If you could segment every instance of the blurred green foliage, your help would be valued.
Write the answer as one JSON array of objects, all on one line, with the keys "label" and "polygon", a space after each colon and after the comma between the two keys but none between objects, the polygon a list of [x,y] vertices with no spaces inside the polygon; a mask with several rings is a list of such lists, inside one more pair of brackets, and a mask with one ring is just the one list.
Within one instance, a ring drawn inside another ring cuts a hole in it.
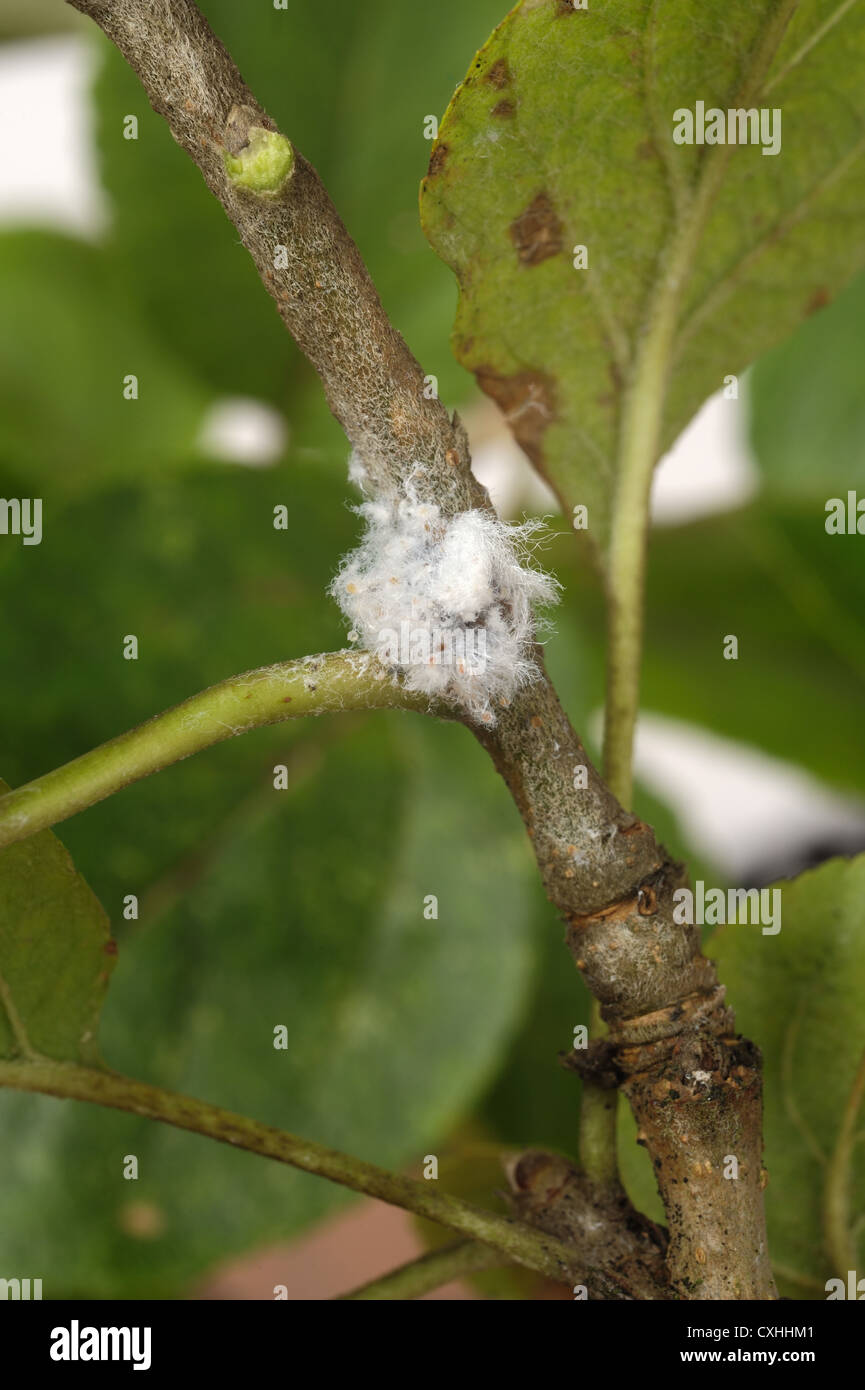
[{"label": "blurred green foliage", "polygon": [[751,440],[767,489],[773,496],[796,500],[810,509],[814,503],[823,506],[833,495],[845,498],[849,489],[857,489],[861,498],[865,492],[865,275],[859,276],[844,295],[807,320],[791,338],[760,360],[752,372]]},{"label": "blurred green foliage", "polygon": [[[861,1220],[865,1190],[865,1149],[861,1143],[864,1117],[856,1099],[855,1077],[865,1063],[865,1025],[861,1009],[865,984],[865,933],[862,929],[865,892],[865,855],[850,861],[834,859],[782,886],[783,929],[760,950],[750,936],[758,928],[738,925],[723,927],[713,936],[708,949],[717,962],[742,1032],[759,1040],[764,1059],[765,1119],[765,1160],[770,1179],[765,1196],[771,1248],[782,1294],[792,1298],[823,1297],[827,1278],[847,1278],[848,1269],[861,1269],[865,1260],[865,1223]],[[834,1235],[827,1198],[834,1185],[847,1191],[843,1238]],[[846,1120],[850,1151],[841,1137]]]},{"label": "blurred green foliage", "polygon": [[0,40],[23,39],[54,33],[63,33],[85,29],[87,21],[69,6],[56,0],[0,0]]},{"label": "blurred green foliage", "polygon": [[[0,850],[0,960],[2,964],[2,1006],[0,1010],[0,1059],[14,1060],[24,1051],[55,1060],[97,1064],[99,1057],[96,1039],[99,1017],[115,956],[108,920],[95,895],[74,868],[69,855],[51,831],[46,831]],[[0,795],[11,789],[1,779]]]}]

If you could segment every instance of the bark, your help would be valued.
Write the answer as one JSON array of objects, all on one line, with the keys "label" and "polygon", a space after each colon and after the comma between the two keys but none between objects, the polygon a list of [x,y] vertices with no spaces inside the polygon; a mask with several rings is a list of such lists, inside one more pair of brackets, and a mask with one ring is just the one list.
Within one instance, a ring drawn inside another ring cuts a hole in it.
[{"label": "bark", "polygon": [[602,1301],[656,1301],[673,1297],[667,1278],[665,1255],[667,1248],[667,1232],[635,1210],[620,1187],[595,1185],[569,1161],[557,1155],[531,1150],[518,1158],[509,1168],[513,1207],[521,1220],[582,1251],[590,1267],[583,1286],[591,1299]]},{"label": "bark", "polygon": [[[701,954],[698,928],[673,921],[673,892],[687,882],[683,867],[671,860],[647,826],[621,808],[590,763],[548,680],[533,686],[500,715],[494,730],[478,732],[508,785],[526,824],[548,897],[566,920],[568,945],[610,1028],[604,1041],[567,1059],[585,1078],[621,1088],[631,1104],[655,1170],[670,1229],[668,1260],[671,1283],[679,1296],[696,1299],[769,1299],[777,1297],[769,1262],[763,1202],[761,1069],[758,1049],[735,1035],[734,1021],[712,963]],[[587,788],[575,791],[573,774],[576,767],[586,767]]]}]

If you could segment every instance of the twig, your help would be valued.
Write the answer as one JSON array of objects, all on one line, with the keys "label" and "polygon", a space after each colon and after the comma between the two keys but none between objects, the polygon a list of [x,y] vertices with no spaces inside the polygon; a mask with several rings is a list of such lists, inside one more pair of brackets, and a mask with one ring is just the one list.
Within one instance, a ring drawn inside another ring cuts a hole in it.
[{"label": "twig", "polygon": [[340,1301],[403,1300],[415,1299],[466,1274],[498,1267],[507,1262],[498,1251],[473,1241],[463,1241],[428,1253],[340,1297]]},{"label": "twig", "polygon": [[202,750],[248,730],[307,715],[372,708],[431,709],[428,698],[406,691],[393,681],[383,666],[370,654],[345,651],[269,666],[237,675],[198,694],[132,730],[0,798],[0,848],[69,818],[134,782]]},{"label": "twig", "polygon": [[40,1061],[0,1062],[0,1086],[92,1102],[171,1125],[279,1161],[432,1220],[497,1252],[501,1256],[558,1282],[576,1282],[587,1277],[586,1269],[579,1269],[577,1252],[562,1242],[522,1222],[492,1213],[435,1189],[435,1184],[391,1173],[372,1164],[207,1103],[110,1072],[45,1059]]}]

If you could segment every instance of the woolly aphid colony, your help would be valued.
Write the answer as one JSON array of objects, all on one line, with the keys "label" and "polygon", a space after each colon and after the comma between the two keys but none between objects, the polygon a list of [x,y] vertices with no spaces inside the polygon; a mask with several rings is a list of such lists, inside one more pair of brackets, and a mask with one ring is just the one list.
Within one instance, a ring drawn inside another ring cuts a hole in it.
[{"label": "woolly aphid colony", "polygon": [[[357,508],[367,527],[358,547],[345,557],[330,590],[353,628],[348,636],[399,674],[406,688],[457,704],[479,722],[495,723],[495,706],[540,675],[533,653],[536,626],[535,609],[557,602],[559,585],[553,578],[530,565],[532,541],[545,526],[535,519],[519,525],[502,523],[491,513],[471,510],[446,519],[437,505],[418,501],[409,486],[406,497],[392,501],[366,501]],[[353,462],[351,477],[362,484],[362,470]]]}]

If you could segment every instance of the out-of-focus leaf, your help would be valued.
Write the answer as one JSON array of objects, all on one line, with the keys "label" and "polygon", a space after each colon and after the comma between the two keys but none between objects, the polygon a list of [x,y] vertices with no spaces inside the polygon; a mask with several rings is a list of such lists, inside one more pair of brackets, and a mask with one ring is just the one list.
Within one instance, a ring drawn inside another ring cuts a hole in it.
[{"label": "out-of-focus leaf", "polygon": [[[201,472],[128,486],[62,506],[46,496],[42,544],[28,547],[10,536],[0,548],[0,648],[17,681],[4,683],[0,695],[9,780],[17,784],[45,772],[232,673],[272,662],[344,645],[344,626],[326,590],[341,551],[351,544],[357,525],[345,503],[346,485],[293,460],[282,469],[250,470],[210,465]],[[245,744],[239,740],[165,772],[160,779],[140,784],[87,815],[100,818],[98,839],[103,843],[120,816],[123,840],[139,846],[164,836],[157,807],[166,800],[160,782],[191,811],[183,791],[188,773],[197,781],[204,766],[232,766]],[[205,783],[197,825],[205,825],[222,773]],[[138,660],[123,659],[124,636],[139,638]],[[0,494],[15,497],[24,480],[3,477]],[[289,529],[274,528],[274,507],[289,507]],[[72,842],[82,821],[76,819],[62,832],[77,856],[80,847]],[[101,854],[83,872],[104,874],[107,860]],[[167,851],[178,828],[165,825]],[[251,735],[253,746],[267,734]]]},{"label": "out-of-focus leaf", "polygon": [[[533,947],[529,906],[534,870],[518,818],[482,751],[462,728],[386,714],[294,723],[234,740],[147,780],[64,824],[62,834],[115,917],[121,961],[104,1015],[103,1046],[111,1066],[388,1164],[417,1161],[488,1086],[522,1012]],[[0,691],[0,726],[7,730],[16,783],[37,774],[234,670],[341,644],[341,622],[324,588],[357,524],[342,504],[343,488],[297,465],[260,473],[214,468],[147,489],[106,492],[65,508],[39,547],[4,546],[0,591],[18,595],[17,613],[0,604],[0,645],[16,674],[16,688]],[[175,1293],[219,1258],[297,1231],[346,1199],[339,1189],[216,1144],[127,1116],[35,1097],[0,1095],[0,1132],[17,1136],[0,1155],[0,1264],[45,1268],[51,1292],[103,1296]],[[284,501],[293,509],[290,531],[273,530],[273,506]],[[123,661],[122,640],[128,632],[139,636],[139,660]],[[140,903],[137,921],[122,919],[123,899],[133,893]],[[139,1157],[139,1182],[122,1179],[127,1154]],[[289,791],[274,790],[273,768],[289,768]],[[288,1028],[288,1050],[275,1050],[273,1029]],[[438,899],[438,918],[424,915],[430,894]]]},{"label": "out-of-focus leaf", "polygon": [[[747,508],[653,531],[650,549],[642,687],[642,708],[698,725],[804,767],[829,784],[853,792],[865,792],[865,743],[861,735],[865,682],[865,633],[856,618],[865,606],[865,573],[859,548],[861,537],[827,535],[822,498],[806,503],[756,503]],[[544,559],[565,585],[564,603],[555,617],[557,634],[550,639],[546,661],[568,710],[583,734],[588,715],[602,706],[605,617],[602,584],[563,531]],[[738,636],[738,660],[723,659],[726,636]]]},{"label": "out-of-focus leaf", "polygon": [[[0,235],[0,456],[25,472],[28,495],[74,491],[107,477],[153,475],[193,460],[196,436],[209,393],[164,342],[145,326],[131,294],[97,249],[76,240],[51,233],[28,231]],[[124,378],[133,375],[138,378],[138,399],[124,398]]]},{"label": "out-of-focus leaf", "polygon": [[[277,792],[266,774],[253,783],[215,844],[168,889],[168,910],[150,915],[146,896],[138,925],[122,940],[120,966],[104,1019],[104,1048],[112,1065],[387,1164],[415,1161],[454,1124],[495,1068],[520,1007],[531,945],[526,910],[527,850],[478,749],[455,727],[427,734],[395,719],[377,730],[369,724],[289,760],[297,786]],[[102,1296],[166,1295],[229,1253],[297,1231],[344,1199],[338,1189],[160,1125],[36,1098],[0,1097],[0,1123],[17,1141],[2,1148],[2,1256],[11,1268],[26,1258],[51,1272],[54,1290]],[[121,1176],[125,1154],[139,1157],[139,1181],[132,1187]],[[274,1028],[287,1028],[287,1050],[274,1048]],[[438,896],[437,921],[423,912],[429,894]],[[41,1163],[30,1168],[37,1132]],[[142,1203],[150,1222],[140,1230]]]},{"label": "out-of-focus leaf", "polygon": [[[800,765],[837,787],[860,792],[865,788],[865,747],[861,735],[865,677],[865,634],[852,615],[861,612],[865,598],[865,575],[855,537],[826,535],[820,504],[803,511],[757,507],[655,534],[650,564],[643,690],[643,707],[696,723]],[[724,641],[729,634],[738,637],[738,660],[723,659]]]},{"label": "out-of-focus leaf", "polygon": [[[646,709],[699,725],[803,766],[830,784],[853,791],[865,790],[865,746],[861,737],[861,712],[865,695],[865,636],[855,617],[865,603],[865,577],[855,536],[827,536],[822,500],[806,505],[756,503],[748,508],[653,531],[649,567],[641,705]],[[601,584],[564,536],[554,546],[550,563],[565,586],[565,600],[548,653],[549,667],[578,725],[602,703],[605,617]],[[729,634],[738,638],[738,660],[723,659],[724,641]]]},{"label": "out-of-focus leaf", "polygon": [[[69,855],[50,830],[0,850],[0,1058],[19,1061],[27,1050],[52,1059],[93,1064],[99,1061],[96,1038],[99,1015],[113,962],[115,946],[111,939],[108,920],[94,894],[75,869]],[[0,779],[0,794],[10,790]]]},{"label": "out-of-focus leaf", "polygon": [[590,997],[564,942],[564,928],[538,887],[532,915],[536,946],[533,987],[519,1030],[481,1111],[485,1122],[500,1141],[521,1148],[536,1146],[556,1148],[574,1154],[579,1126],[580,1082],[576,1074],[563,1068],[558,1057],[574,1045],[574,1028],[589,1021]]},{"label": "out-of-focus leaf", "polygon": [[87,22],[67,4],[57,3],[57,0],[0,0],[0,41],[30,38],[56,32],[81,31]]},{"label": "out-of-focus leaf", "polygon": [[846,499],[848,490],[858,488],[860,496],[865,495],[865,395],[862,385],[865,374],[865,276],[860,276],[833,304],[801,325],[794,335],[755,364],[750,380],[751,442],[768,491],[774,496],[819,501],[822,507],[832,495]]},{"label": "out-of-focus leaf", "polygon": [[[835,1277],[847,1282],[848,1269],[861,1271],[865,1263],[865,1155],[861,1140],[864,1116],[856,1111],[855,1081],[865,1053],[862,1001],[865,984],[865,858],[834,860],[782,885],[782,930],[775,936],[763,936],[758,928],[731,925],[716,932],[709,945],[736,1011],[737,1028],[757,1042],[763,1054],[765,1101],[765,1160],[770,1179],[766,1194],[770,1247],[782,1290],[791,1297],[825,1297],[825,1280]],[[833,1175],[848,1188],[848,1220],[834,1240],[827,1218],[827,1183]],[[846,1117],[854,1142],[846,1161],[839,1162],[838,1147]]]},{"label": "out-of-focus leaf", "polygon": [[[667,448],[705,399],[843,286],[865,261],[863,162],[865,18],[861,9],[818,0],[795,7],[785,33],[777,24],[785,8],[773,0],[733,0],[719,7],[692,0],[662,7],[647,0],[615,0],[583,10],[563,0],[521,0],[477,54],[443,121],[421,198],[424,224],[433,246],[458,276],[461,293],[454,335],[455,354],[503,409],[520,443],[557,491],[568,515],[576,503],[589,507],[589,535],[606,550],[617,479],[623,408],[642,343],[653,344],[642,389],[648,397],[666,388],[658,454]],[[772,157],[755,144],[736,147],[673,143],[674,114],[699,102],[708,109],[763,108],[782,111],[781,149]],[[739,99],[774,32],[768,81]],[[575,248],[587,250],[587,268],[575,268]]]}]

